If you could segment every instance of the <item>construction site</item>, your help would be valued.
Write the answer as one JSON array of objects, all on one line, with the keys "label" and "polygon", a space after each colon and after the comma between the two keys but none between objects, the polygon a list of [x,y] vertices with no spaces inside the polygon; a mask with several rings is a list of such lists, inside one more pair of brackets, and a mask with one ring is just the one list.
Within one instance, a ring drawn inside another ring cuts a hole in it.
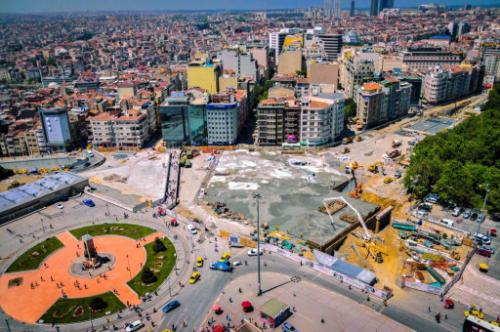
[{"label": "construction site", "polygon": [[412,203],[406,194],[402,181],[408,161],[407,157],[412,148],[421,138],[419,134],[385,129],[362,136],[351,142],[326,151],[308,152],[291,155],[282,151],[250,152],[246,150],[227,151],[221,156],[217,167],[207,186],[204,197],[205,208],[215,216],[255,225],[257,217],[257,204],[254,196],[257,191],[260,195],[259,205],[262,230],[266,242],[280,247],[293,254],[312,259],[314,248],[374,273],[378,285],[388,287],[396,292],[405,287],[412,288],[438,295],[443,294],[460,275],[472,254],[471,242],[463,232],[428,222],[418,224],[409,213]]}]

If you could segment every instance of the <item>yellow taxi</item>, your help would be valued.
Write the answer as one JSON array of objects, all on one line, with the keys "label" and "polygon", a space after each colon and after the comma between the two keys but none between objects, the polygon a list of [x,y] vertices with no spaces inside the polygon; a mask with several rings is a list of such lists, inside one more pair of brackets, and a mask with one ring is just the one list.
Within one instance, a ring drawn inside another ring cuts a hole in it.
[{"label": "yellow taxi", "polygon": [[489,265],[486,263],[480,263],[479,266],[479,270],[482,272],[487,273],[489,269]]},{"label": "yellow taxi", "polygon": [[203,257],[199,256],[198,258],[197,256],[196,266],[198,267],[202,267],[204,263],[204,261]]},{"label": "yellow taxi", "polygon": [[220,259],[221,261],[225,261],[229,260],[231,256],[229,252],[225,252],[221,257]]},{"label": "yellow taxi", "polygon": [[200,272],[196,272],[198,271],[194,272],[193,272],[189,279],[189,284],[193,284],[197,282],[200,278],[201,275]]}]

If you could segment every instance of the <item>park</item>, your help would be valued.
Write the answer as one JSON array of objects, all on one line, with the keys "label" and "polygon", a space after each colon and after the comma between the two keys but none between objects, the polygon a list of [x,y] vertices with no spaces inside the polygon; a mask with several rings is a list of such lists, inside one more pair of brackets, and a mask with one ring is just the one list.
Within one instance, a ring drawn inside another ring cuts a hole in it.
[{"label": "park", "polygon": [[0,307],[12,318],[25,323],[61,324],[79,322],[103,317],[141,303],[141,298],[148,293],[154,292],[168,277],[176,264],[176,252],[173,244],[163,233],[151,228],[133,224],[106,223],[95,225],[91,225],[61,232],[51,237],[44,239],[22,252],[0,277]]}]

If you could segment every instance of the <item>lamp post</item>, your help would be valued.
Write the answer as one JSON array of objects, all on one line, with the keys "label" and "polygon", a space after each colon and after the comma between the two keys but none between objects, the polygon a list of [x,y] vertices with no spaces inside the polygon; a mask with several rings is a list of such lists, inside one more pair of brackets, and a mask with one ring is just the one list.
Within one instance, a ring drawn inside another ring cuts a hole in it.
[{"label": "lamp post", "polygon": [[[488,197],[490,190],[489,185],[487,184],[484,186],[485,190],[485,194],[483,202],[483,208],[482,206],[483,213],[487,213],[485,211],[487,203]],[[480,229],[481,223],[478,219],[478,224],[477,233],[480,233]]]},{"label": "lamp post", "polygon": [[256,200],[257,206],[257,271],[258,291],[257,296],[259,296],[262,294],[261,283],[260,262],[260,203],[259,205],[261,196],[258,192],[254,194],[254,199]]}]

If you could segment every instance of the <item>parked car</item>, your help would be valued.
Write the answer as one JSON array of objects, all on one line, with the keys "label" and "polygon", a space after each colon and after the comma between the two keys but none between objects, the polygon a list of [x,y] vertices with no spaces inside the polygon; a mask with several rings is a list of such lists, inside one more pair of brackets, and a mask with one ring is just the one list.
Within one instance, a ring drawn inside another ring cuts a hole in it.
[{"label": "parked car", "polygon": [[433,204],[424,202],[419,205],[418,209],[424,210],[429,212],[432,211]]},{"label": "parked car", "polygon": [[428,212],[425,210],[418,209],[416,213],[416,216],[419,218],[423,218],[427,216]]},{"label": "parked car", "polygon": [[425,202],[433,203],[437,203],[438,202],[440,197],[439,195],[434,193],[429,193],[424,199]]},{"label": "parked car", "polygon": [[495,253],[495,248],[491,246],[486,245],[482,246],[479,248],[488,252],[492,255]]},{"label": "parked car", "polygon": [[145,326],[143,322],[141,320],[137,320],[133,322],[126,325],[126,329],[125,327],[126,332],[133,332],[138,330]]},{"label": "parked car", "polygon": [[487,257],[491,257],[492,253],[488,250],[487,250],[482,247],[476,249],[476,253],[481,256]]},{"label": "parked car", "polygon": [[180,302],[176,300],[173,300],[169,302],[162,308],[162,311],[165,313],[167,313],[175,309],[180,306]]},{"label": "parked car", "polygon": [[476,219],[477,219],[480,212],[481,211],[476,210],[472,210],[471,213],[470,220],[472,221],[476,221]]},{"label": "parked car", "polygon": [[284,324],[283,322],[282,328],[282,332],[298,332],[298,331],[294,326],[287,322],[285,322]]},{"label": "parked car", "polygon": [[95,204],[93,200],[89,199],[86,199],[82,201],[83,204],[89,207],[95,207]]},{"label": "parked car", "polygon": [[[247,254],[249,255],[247,256],[257,256],[257,249],[253,248],[249,250],[248,250]],[[263,253],[262,249],[260,249],[259,254],[260,255],[264,254]]]},{"label": "parked car", "polygon": [[471,209],[468,209],[468,208],[464,210],[462,217],[465,219],[469,219],[471,215]]},{"label": "parked car", "polygon": [[195,228],[191,230],[191,234],[193,235],[196,235],[197,233],[197,229]]},{"label": "parked car", "polygon": [[490,245],[491,243],[491,239],[486,235],[478,233],[475,233],[474,236],[474,240],[475,238],[476,242],[479,242],[483,245]]},{"label": "parked car", "polygon": [[462,208],[457,206],[457,207],[454,208],[452,214],[452,216],[457,217],[461,214],[462,210]]},{"label": "parked car", "polygon": [[491,237],[497,237],[497,229],[495,228],[491,228],[489,232]]},{"label": "parked car", "polygon": [[485,214],[483,212],[479,212],[478,215],[477,222],[479,223],[483,223],[485,220]]},{"label": "parked car", "polygon": [[65,207],[62,205],[64,204],[58,203],[55,205],[57,207],[55,208],[62,209]]}]

